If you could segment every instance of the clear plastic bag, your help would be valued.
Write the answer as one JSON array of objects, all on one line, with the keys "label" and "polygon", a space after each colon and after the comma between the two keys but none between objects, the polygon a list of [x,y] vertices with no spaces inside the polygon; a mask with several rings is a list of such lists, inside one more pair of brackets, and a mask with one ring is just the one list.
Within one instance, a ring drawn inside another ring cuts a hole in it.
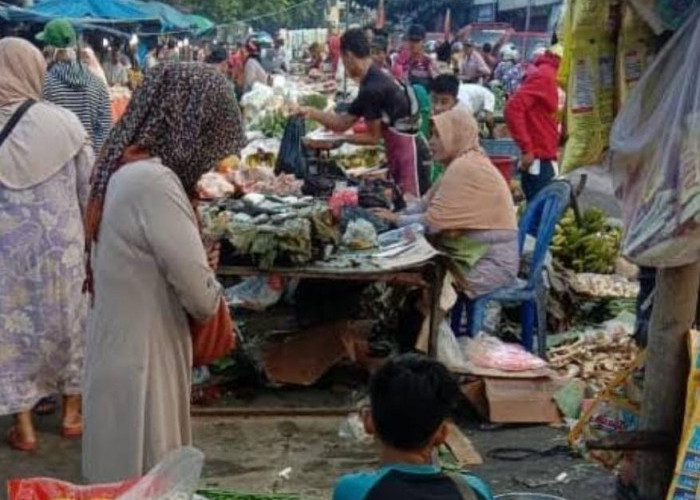
[{"label": "clear plastic bag", "polygon": [[158,465],[126,492],[117,498],[117,500],[191,500],[198,486],[204,461],[204,453],[192,447],[184,447],[172,452]]},{"label": "clear plastic bag", "polygon": [[638,264],[653,267],[675,267],[695,262],[700,259],[700,81],[698,77],[700,71],[700,8],[694,13],[668,43],[638,83],[619,114],[613,127],[610,143],[611,153],[610,158],[617,195],[622,202],[624,223],[626,230],[622,244],[623,253],[630,260]]}]

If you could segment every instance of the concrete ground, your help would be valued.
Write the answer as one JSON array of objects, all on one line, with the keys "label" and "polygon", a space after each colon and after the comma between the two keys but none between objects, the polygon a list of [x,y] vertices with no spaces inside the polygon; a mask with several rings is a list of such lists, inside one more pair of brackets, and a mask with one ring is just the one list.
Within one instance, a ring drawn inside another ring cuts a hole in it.
[{"label": "concrete ground", "polygon": [[[298,493],[305,500],[328,499],[335,479],[348,472],[374,468],[377,464],[373,445],[344,440],[337,436],[341,417],[253,417],[200,417],[194,421],[195,444],[207,457],[202,480],[202,486],[234,488],[238,491],[262,493],[274,491]],[[515,491],[559,495],[570,500],[614,499],[614,481],[610,474],[590,464],[561,455],[518,462],[505,462],[489,459],[486,453],[491,449],[505,446],[545,449],[565,442],[563,432],[547,427],[519,427],[488,430],[466,426],[464,430],[485,458],[485,464],[472,470],[490,482],[497,494]],[[0,443],[0,482],[12,478],[45,476],[80,482],[80,443],[61,440],[57,433],[56,417],[46,417],[38,420],[41,441],[39,450],[33,454],[17,454]],[[10,418],[0,418],[0,435],[4,436],[11,422]],[[288,481],[278,479],[278,473],[288,467],[293,468]],[[566,483],[556,483],[555,479],[566,472]]]}]

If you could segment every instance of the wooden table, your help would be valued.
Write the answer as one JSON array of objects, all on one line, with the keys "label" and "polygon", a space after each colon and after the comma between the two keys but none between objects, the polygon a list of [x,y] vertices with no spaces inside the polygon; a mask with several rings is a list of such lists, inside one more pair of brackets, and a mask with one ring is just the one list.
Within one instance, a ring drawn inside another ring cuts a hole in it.
[{"label": "wooden table", "polygon": [[441,318],[439,312],[440,300],[445,273],[445,265],[439,256],[419,264],[402,268],[387,270],[360,267],[342,268],[331,268],[327,266],[279,267],[264,270],[254,267],[222,266],[218,269],[218,275],[224,277],[245,277],[270,275],[274,274],[289,278],[313,280],[335,281],[383,282],[396,285],[425,288],[429,290],[430,306],[430,326],[429,355],[435,357],[437,353],[437,344],[438,334]]}]

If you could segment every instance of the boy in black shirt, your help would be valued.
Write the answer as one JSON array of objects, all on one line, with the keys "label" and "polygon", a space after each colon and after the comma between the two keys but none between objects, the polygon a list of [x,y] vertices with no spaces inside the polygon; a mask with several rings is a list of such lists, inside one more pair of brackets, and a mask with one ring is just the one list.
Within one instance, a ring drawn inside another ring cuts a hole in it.
[{"label": "boy in black shirt", "polygon": [[410,86],[403,85],[390,75],[372,63],[370,43],[363,31],[359,29],[350,29],[341,37],[341,54],[348,76],[360,83],[359,95],[345,114],[326,113],[310,108],[301,108],[302,115],[319,122],[329,129],[338,132],[346,132],[360,119],[364,119],[367,126],[367,132],[343,136],[348,143],[359,145],[376,145],[383,139],[385,144],[391,175],[407,196],[419,197],[429,189],[429,175],[431,166],[429,149],[425,140],[418,135],[420,120],[418,103]]}]

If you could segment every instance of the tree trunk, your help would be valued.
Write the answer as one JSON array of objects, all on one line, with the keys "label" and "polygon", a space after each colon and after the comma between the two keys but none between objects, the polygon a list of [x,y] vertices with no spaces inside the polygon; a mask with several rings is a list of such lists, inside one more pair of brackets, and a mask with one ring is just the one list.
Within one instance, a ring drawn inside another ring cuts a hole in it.
[{"label": "tree trunk", "polygon": [[[687,266],[658,270],[652,315],[649,332],[640,430],[666,432],[680,440],[684,413],[686,387],[689,365],[686,334],[694,322],[700,284],[700,262]],[[642,499],[656,500],[664,498],[672,480],[675,463],[675,453],[652,452],[640,453],[636,479],[638,491]]]}]

